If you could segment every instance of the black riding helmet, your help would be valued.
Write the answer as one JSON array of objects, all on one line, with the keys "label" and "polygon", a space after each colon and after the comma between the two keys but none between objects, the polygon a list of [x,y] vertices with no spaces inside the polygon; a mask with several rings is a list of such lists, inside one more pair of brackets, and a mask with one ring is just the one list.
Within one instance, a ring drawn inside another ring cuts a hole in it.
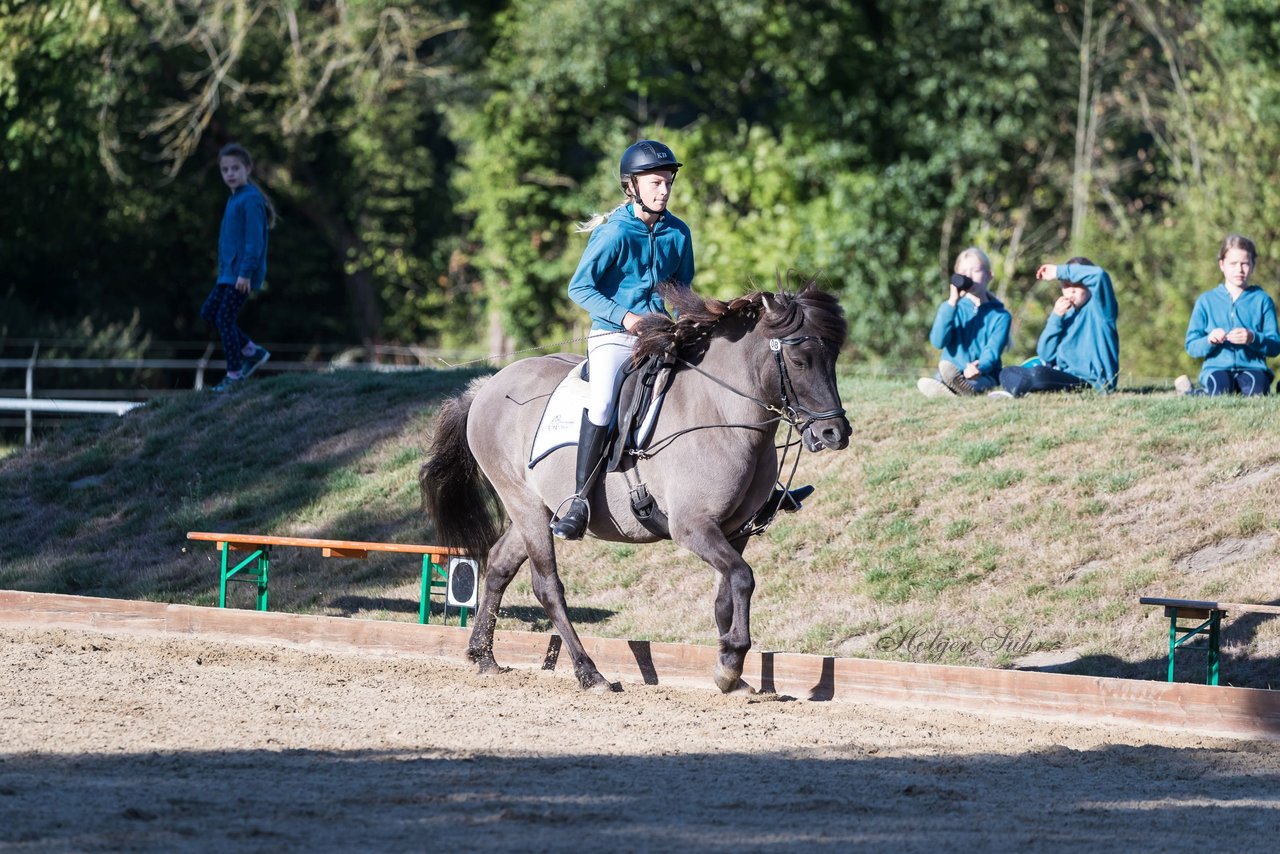
[{"label": "black riding helmet", "polygon": [[658,170],[669,170],[674,174],[683,164],[678,161],[670,148],[659,141],[646,139],[634,143],[625,150],[620,161],[619,174],[624,192],[630,187],[637,203],[648,213],[660,213],[649,209],[639,197],[638,189],[635,184],[635,176],[641,173]]},{"label": "black riding helmet", "polygon": [[682,165],[668,146],[656,140],[641,140],[628,147],[622,155],[619,172],[622,179],[645,172],[662,169],[678,170]]}]

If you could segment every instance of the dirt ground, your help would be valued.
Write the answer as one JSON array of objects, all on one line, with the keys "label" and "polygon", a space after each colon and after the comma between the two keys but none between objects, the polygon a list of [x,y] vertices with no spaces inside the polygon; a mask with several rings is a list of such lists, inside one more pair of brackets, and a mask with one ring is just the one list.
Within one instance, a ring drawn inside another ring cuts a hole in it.
[{"label": "dirt ground", "polygon": [[1197,827],[1225,830],[1212,846],[1221,851],[1258,851],[1260,835],[1280,832],[1280,744],[1210,738],[1131,728],[1070,726],[1007,718],[719,694],[713,691],[630,685],[618,694],[584,693],[562,675],[523,670],[482,678],[462,663],[306,652],[288,648],[50,630],[0,629],[0,849],[17,851],[656,850],[844,850],[862,846],[912,851],[1029,850],[1123,850],[1195,842]]}]

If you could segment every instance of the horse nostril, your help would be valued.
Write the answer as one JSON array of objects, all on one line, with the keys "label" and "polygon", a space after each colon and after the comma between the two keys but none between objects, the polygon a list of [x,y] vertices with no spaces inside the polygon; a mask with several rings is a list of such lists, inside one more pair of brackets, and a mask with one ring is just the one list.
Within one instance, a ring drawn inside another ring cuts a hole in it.
[{"label": "horse nostril", "polygon": [[834,449],[840,449],[846,446],[847,442],[846,433],[838,428],[833,427],[822,430],[822,439],[825,445]]}]

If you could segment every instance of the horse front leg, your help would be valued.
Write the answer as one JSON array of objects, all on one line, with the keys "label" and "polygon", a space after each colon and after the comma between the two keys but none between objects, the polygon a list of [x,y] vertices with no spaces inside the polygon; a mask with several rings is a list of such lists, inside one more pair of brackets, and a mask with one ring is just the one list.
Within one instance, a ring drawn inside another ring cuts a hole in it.
[{"label": "horse front leg", "polygon": [[498,611],[505,591],[521,566],[527,558],[527,553],[520,537],[509,528],[491,548],[486,561],[485,586],[473,626],[467,650],[467,656],[478,664],[480,673],[496,672],[499,668],[493,653],[494,636]]},{"label": "horse front leg", "polygon": [[611,682],[602,675],[588,654],[568,616],[563,584],[558,576],[553,539],[548,529],[544,527],[536,541],[526,541],[526,547],[532,566],[533,593],[557,630],[572,660],[575,675],[582,688],[596,690],[620,690],[620,686]]},{"label": "horse front leg", "polygon": [[748,687],[741,679],[746,655],[752,645],[750,630],[750,607],[755,584],[753,573],[749,565],[739,557],[733,566],[722,574],[716,602],[717,624],[719,631],[719,657],[714,675],[717,686],[724,694]]},{"label": "horse front leg", "polygon": [[730,544],[719,529],[709,524],[698,530],[682,533],[676,540],[716,569],[720,574],[715,603],[715,616],[719,637],[719,655],[714,674],[715,683],[724,694],[750,688],[741,679],[746,655],[752,644],[750,632],[750,607],[755,585],[753,571],[742,557],[741,548]]}]

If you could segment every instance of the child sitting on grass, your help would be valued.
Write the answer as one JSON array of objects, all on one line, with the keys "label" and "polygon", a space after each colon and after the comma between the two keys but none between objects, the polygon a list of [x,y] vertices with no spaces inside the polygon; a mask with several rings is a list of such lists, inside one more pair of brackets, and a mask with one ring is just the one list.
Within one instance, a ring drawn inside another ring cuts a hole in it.
[{"label": "child sitting on grass", "polygon": [[1199,378],[1200,389],[1196,390],[1184,374],[1175,381],[1176,390],[1184,394],[1220,395],[1238,393],[1244,396],[1267,395],[1274,376],[1265,360],[1280,354],[1280,342],[1274,302],[1264,290],[1248,283],[1256,262],[1257,252],[1253,241],[1236,234],[1229,234],[1225,239],[1219,253],[1218,265],[1223,275],[1223,282],[1197,299],[1190,319],[1185,342],[1186,352],[1194,358],[1205,359]]},{"label": "child sitting on grass", "polygon": [[974,396],[994,388],[1001,369],[1001,354],[1008,344],[1011,316],[999,299],[987,290],[992,278],[990,259],[981,249],[971,247],[958,254],[950,282],[948,299],[940,304],[930,334],[930,342],[942,352],[937,373],[932,377],[920,378],[917,388],[928,397]]},{"label": "child sitting on grass", "polygon": [[1119,346],[1116,299],[1109,274],[1087,258],[1076,256],[1063,265],[1045,264],[1039,267],[1036,274],[1038,280],[1059,280],[1062,293],[1056,300],[1037,345],[1038,364],[1034,366],[1009,366],[1000,372],[1000,383],[1004,392],[1014,397],[1036,392],[1082,390],[1091,387],[1103,392],[1114,390],[1119,370]]}]

